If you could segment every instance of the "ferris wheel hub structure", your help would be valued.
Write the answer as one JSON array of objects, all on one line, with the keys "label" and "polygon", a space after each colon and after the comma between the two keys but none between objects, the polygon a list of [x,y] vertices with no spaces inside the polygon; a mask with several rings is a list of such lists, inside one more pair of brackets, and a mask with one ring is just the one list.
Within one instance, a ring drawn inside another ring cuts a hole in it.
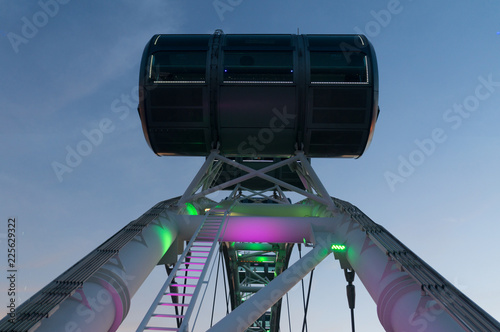
[{"label": "ferris wheel hub structure", "polygon": [[[52,332],[57,331],[116,332],[129,311],[132,298],[146,278],[157,265],[165,266],[167,277],[137,331],[193,331],[210,280],[211,270],[217,260],[224,264],[228,289],[228,314],[217,322],[200,328],[210,331],[280,331],[282,297],[328,256],[338,260],[346,278],[349,309],[354,310],[354,275],[358,277],[376,304],[379,320],[386,331],[421,332],[423,322],[428,331],[500,331],[500,324],[427,264],[382,226],[374,222],[355,206],[330,195],[311,165],[311,158],[357,158],[364,152],[371,140],[378,114],[378,76],[375,52],[364,35],[226,35],[217,30],[213,35],[155,35],[146,46],[141,63],[139,112],[147,142],[156,154],[163,156],[204,156],[206,161],[180,196],[158,203],[139,218],[131,222],[17,308],[16,322],[4,317],[0,322],[0,331]],[[298,248],[301,259],[290,262],[293,247]],[[288,193],[299,194],[303,199],[292,204]],[[312,248],[301,257],[301,246]],[[305,300],[304,327],[306,323],[307,304]],[[211,199],[216,194],[225,198]]]}]

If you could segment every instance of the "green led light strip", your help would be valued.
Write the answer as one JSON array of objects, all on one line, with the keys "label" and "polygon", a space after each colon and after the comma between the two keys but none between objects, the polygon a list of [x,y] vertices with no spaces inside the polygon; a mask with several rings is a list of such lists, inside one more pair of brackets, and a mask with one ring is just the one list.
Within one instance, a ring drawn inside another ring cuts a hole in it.
[{"label": "green led light strip", "polygon": [[345,245],[337,244],[333,244],[331,247],[332,250],[337,251],[343,251],[347,248],[346,247]]}]

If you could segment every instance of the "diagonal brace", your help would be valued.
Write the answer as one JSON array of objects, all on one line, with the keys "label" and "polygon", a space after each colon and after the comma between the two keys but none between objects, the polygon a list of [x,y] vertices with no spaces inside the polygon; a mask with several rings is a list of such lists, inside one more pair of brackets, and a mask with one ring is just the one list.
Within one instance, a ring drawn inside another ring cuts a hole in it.
[{"label": "diagonal brace", "polygon": [[275,278],[266,286],[244,302],[228,315],[211,328],[208,332],[224,332],[228,331],[243,332],[262,315],[294,286],[301,280],[325,258],[332,252],[326,237],[321,237],[313,250],[312,250],[302,258]]}]

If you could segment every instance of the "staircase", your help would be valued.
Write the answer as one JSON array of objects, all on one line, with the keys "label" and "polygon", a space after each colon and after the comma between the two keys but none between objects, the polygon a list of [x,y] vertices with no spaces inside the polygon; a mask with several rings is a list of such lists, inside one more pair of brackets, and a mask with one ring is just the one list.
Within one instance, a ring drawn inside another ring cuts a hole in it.
[{"label": "staircase", "polygon": [[188,327],[189,319],[193,311],[197,297],[204,283],[209,283],[205,278],[212,256],[217,246],[228,210],[219,206],[208,211],[202,223],[193,236],[175,265],[169,272],[169,276],[136,332],[151,331],[180,331],[185,332],[189,331]]}]

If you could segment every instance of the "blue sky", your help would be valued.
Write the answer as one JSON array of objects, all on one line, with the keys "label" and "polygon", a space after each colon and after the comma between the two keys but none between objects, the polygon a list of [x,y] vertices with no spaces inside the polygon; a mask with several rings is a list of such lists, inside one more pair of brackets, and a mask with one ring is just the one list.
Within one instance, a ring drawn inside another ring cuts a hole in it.
[{"label": "blue sky", "polygon": [[[218,14],[213,1],[121,1],[113,2],[60,0],[57,6],[43,7],[48,1],[2,2],[0,17],[0,98],[2,105],[0,116],[0,200],[1,234],[6,232],[7,217],[17,216],[20,235],[18,247],[20,300],[25,300],[122,227],[158,202],[181,194],[202,163],[201,158],[158,158],[151,152],[144,139],[136,111],[138,68],[144,44],[156,33],[211,33],[219,27],[227,33],[296,33],[298,27],[301,33],[365,33],[375,47],[379,65],[381,111],[372,145],[358,160],[314,159],[313,165],[331,195],[351,202],[387,229],[496,318],[500,320],[500,294],[497,238],[500,230],[497,208],[500,197],[500,133],[500,68],[497,61],[500,48],[500,2],[491,0],[481,2],[413,0],[367,1],[231,1],[230,10]],[[342,271],[331,259],[319,268],[313,288],[310,327],[316,331],[335,324],[347,328],[349,322]],[[52,167],[54,162],[64,163],[69,150],[74,149],[86,138],[84,133],[98,128],[105,121],[108,131],[71,170],[58,178]],[[358,297],[356,315],[360,330],[380,331],[375,306],[357,279]],[[130,316],[119,331],[130,331],[137,325],[148,301],[155,293],[148,289],[137,293]],[[339,308],[325,313],[323,293],[327,288]],[[162,280],[161,268],[147,281],[153,290]],[[0,237],[2,252],[6,252],[5,240]],[[26,22],[38,25],[30,30]],[[4,303],[5,292],[1,291],[0,300]]]}]

